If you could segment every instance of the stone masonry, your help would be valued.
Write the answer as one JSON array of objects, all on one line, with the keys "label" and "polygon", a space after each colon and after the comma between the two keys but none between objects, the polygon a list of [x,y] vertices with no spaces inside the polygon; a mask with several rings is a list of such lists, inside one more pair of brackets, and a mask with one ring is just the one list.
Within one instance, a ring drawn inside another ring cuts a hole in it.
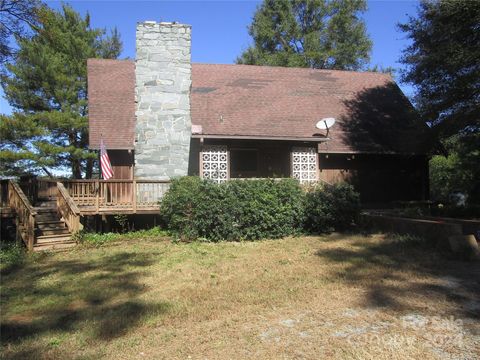
[{"label": "stone masonry", "polygon": [[187,175],[191,132],[190,103],[191,73],[191,26],[183,24],[147,21],[137,24],[136,37],[136,57],[135,66],[136,88],[135,173],[136,178],[160,179],[165,180],[175,177]]}]

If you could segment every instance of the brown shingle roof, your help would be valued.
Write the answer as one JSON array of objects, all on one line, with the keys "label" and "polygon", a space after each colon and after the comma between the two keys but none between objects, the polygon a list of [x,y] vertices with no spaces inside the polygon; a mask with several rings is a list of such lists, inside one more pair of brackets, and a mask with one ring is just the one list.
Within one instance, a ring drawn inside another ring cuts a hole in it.
[{"label": "brown shingle roof", "polygon": [[88,59],[87,63],[88,75],[89,130],[89,147],[93,149],[99,149],[101,135],[107,147],[111,149],[134,149],[135,117],[135,83],[134,62],[129,60]]},{"label": "brown shingle roof", "polygon": [[[192,124],[201,125],[203,135],[234,136],[258,136],[300,138],[322,138],[326,133],[314,127],[317,121],[325,117],[336,117],[337,123],[330,132],[331,141],[319,147],[331,151],[367,151],[418,152],[417,148],[398,140],[411,131],[416,115],[411,105],[388,74],[377,73],[238,65],[192,64],[192,82],[191,105]],[[98,147],[99,131],[110,132],[114,129],[115,144],[124,148],[133,147],[134,131],[134,62],[94,60],[89,62],[90,147]],[[385,139],[393,140],[393,144],[385,143]],[[107,146],[113,148],[113,142]]]}]

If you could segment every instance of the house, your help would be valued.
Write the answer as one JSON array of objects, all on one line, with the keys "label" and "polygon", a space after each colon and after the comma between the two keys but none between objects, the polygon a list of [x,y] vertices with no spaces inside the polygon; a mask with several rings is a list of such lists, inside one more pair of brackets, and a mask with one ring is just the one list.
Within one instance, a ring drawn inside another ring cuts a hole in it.
[{"label": "house", "polygon": [[[302,182],[321,181],[326,182],[349,181],[357,187],[363,202],[385,202],[395,200],[422,200],[428,198],[428,158],[426,154],[425,132],[413,107],[390,76],[382,73],[216,64],[190,64],[191,28],[188,24],[148,22],[137,24],[136,39],[136,60],[117,60],[89,59],[88,64],[89,129],[89,147],[98,151],[101,138],[107,146],[116,179],[152,179],[165,180],[184,175],[196,175],[219,182],[237,178],[294,177]],[[336,118],[336,124],[327,131],[316,128],[317,121],[328,117]]]},{"label": "house", "polygon": [[[116,216],[122,214],[136,217],[135,225],[156,223],[160,210],[159,201],[168,189],[172,178],[185,175],[196,175],[218,182],[239,178],[265,178],[294,177],[302,183],[348,181],[356,187],[364,203],[384,203],[396,200],[422,200],[428,198],[428,165],[426,131],[413,107],[389,75],[381,73],[215,64],[190,64],[191,27],[184,24],[146,22],[137,24],[136,41],[136,60],[114,60],[92,59],[88,61],[89,147],[98,151],[102,138],[107,148],[114,171],[114,180],[84,179],[75,180],[43,179],[25,184],[9,181],[1,184],[1,208],[7,207],[13,211],[0,211],[0,216],[15,216],[17,238],[22,239],[30,250],[54,249],[75,246],[73,235],[85,226],[108,232]],[[317,129],[316,123],[323,118],[336,118],[336,124],[327,130]]]}]

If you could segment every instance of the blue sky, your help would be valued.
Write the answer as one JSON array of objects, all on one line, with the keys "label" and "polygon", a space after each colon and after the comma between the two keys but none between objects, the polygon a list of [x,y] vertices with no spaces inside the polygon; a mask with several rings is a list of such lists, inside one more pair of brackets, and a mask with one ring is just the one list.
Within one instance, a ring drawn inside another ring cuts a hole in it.
[{"label": "blue sky", "polygon": [[[146,20],[167,21],[176,21],[192,25],[192,61],[206,63],[233,63],[238,55],[251,44],[251,39],[248,34],[247,29],[259,1],[180,1],[151,1],[109,0],[107,1],[65,1],[82,14],[90,13],[92,26],[110,29],[116,26],[121,34],[124,46],[122,58],[135,56],[135,27],[137,22]],[[397,23],[406,21],[407,15],[415,15],[418,1],[383,0],[385,1],[368,1],[368,9],[364,16],[367,26],[367,30],[373,42],[373,47],[371,57],[371,64],[401,68],[398,62],[402,49],[409,44],[404,35],[395,28]],[[0,113],[10,113],[11,109],[2,97],[0,101]],[[61,7],[61,1],[47,1],[48,5],[57,9]],[[412,93],[412,87],[399,84],[408,96]]]}]

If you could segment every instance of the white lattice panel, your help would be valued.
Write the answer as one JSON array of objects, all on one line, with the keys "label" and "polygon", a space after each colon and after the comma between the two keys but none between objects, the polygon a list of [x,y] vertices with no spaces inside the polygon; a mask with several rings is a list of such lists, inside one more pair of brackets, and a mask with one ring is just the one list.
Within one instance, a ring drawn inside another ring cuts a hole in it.
[{"label": "white lattice panel", "polygon": [[317,181],[317,154],[315,148],[305,147],[296,147],[292,149],[292,173],[294,178],[299,180],[301,184],[302,183],[314,182]]},{"label": "white lattice panel", "polygon": [[216,182],[225,182],[228,178],[228,154],[226,146],[218,145],[209,145],[203,147],[202,154],[202,176],[204,179],[208,179],[212,180]]}]

